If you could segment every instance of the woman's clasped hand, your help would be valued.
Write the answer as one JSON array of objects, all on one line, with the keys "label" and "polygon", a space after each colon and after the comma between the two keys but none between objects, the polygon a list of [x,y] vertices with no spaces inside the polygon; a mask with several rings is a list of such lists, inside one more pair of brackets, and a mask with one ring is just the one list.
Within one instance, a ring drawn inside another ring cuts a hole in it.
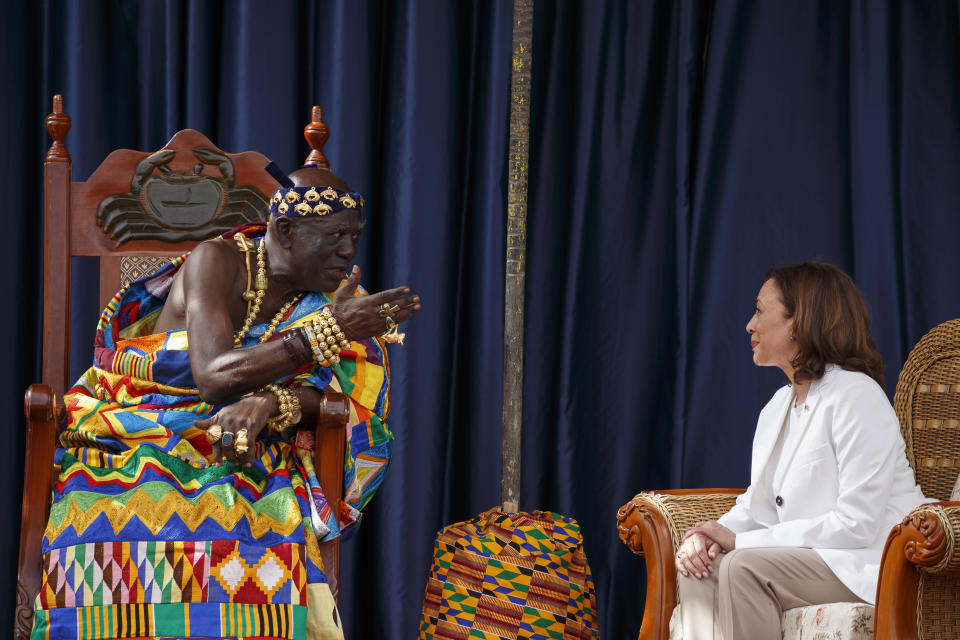
[{"label": "woman's clasped hand", "polygon": [[732,550],[735,545],[735,534],[729,529],[720,524],[715,520],[709,520],[698,524],[686,533],[675,558],[677,569],[684,577],[691,575],[699,579],[706,577],[714,572],[714,561],[719,553]]}]

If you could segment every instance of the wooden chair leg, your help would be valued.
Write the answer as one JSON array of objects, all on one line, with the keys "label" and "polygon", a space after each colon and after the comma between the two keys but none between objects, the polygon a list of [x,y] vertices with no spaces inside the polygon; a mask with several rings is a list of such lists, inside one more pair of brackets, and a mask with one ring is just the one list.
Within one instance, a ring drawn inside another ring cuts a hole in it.
[{"label": "wooden chair leg", "polygon": [[21,527],[19,547],[17,595],[14,636],[16,640],[27,640],[32,629],[34,614],[34,602],[39,592],[41,581],[41,542],[48,518],[53,482],[53,461],[56,444],[56,425],[53,393],[49,386],[36,384],[28,389],[25,395],[26,438],[24,480]]}]

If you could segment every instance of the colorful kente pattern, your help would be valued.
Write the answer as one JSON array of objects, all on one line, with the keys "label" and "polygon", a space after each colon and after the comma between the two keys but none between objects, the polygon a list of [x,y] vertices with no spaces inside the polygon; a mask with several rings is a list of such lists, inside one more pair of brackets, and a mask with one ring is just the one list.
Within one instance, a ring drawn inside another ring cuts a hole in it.
[{"label": "colorful kente pattern", "polygon": [[[334,367],[307,366],[279,380],[277,384],[343,391],[352,400],[345,456],[343,510],[334,515],[321,489],[313,463],[312,432],[303,429],[294,439],[264,431],[252,446],[253,467],[242,469],[232,464],[212,465],[210,444],[194,423],[222,408],[202,401],[191,374],[186,330],[151,333],[184,255],[160,270],[120,290],[103,312],[96,334],[94,363],[64,399],[68,419],[55,460],[60,469],[43,543],[42,588],[36,602],[33,640],[163,637],[248,637],[304,639],[307,633],[307,608],[318,598],[329,598],[317,541],[334,538],[354,524],[384,477],[393,437],[387,426],[389,371],[384,345],[377,339],[353,342]],[[316,317],[331,300],[330,295],[309,293],[281,321],[274,339]],[[257,344],[267,325],[253,326],[240,348]],[[238,230],[251,237],[264,232],[261,224]]]},{"label": "colorful kente pattern", "polygon": [[150,541],[91,543],[54,549],[43,555],[44,572],[38,603],[45,609],[121,604],[130,602],[153,603],[178,602],[241,602],[261,604],[293,604],[306,606],[306,562],[304,545],[287,543],[266,547],[225,540],[211,541]]},{"label": "colorful kente pattern", "polygon": [[471,520],[446,527],[438,533],[434,549],[434,562],[428,580],[423,604],[419,637],[424,640],[479,638],[489,640],[581,640],[597,638],[595,593],[591,574],[584,552],[579,525],[575,520],[550,512],[508,514],[494,510],[479,515]]},{"label": "colorful kente pattern", "polygon": [[307,622],[306,606],[205,603],[171,603],[167,604],[126,604],[95,606],[76,609],[54,609],[36,612],[33,636],[57,640],[61,638],[83,638],[91,640],[111,640],[119,638],[186,638],[195,637],[212,638],[302,638],[306,636]]}]

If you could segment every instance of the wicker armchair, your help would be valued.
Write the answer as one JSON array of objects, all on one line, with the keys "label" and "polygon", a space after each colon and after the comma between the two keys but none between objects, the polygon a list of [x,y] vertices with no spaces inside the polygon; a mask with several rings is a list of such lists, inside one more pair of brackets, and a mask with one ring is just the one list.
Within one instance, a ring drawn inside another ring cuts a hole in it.
[{"label": "wicker armchair", "polygon": [[[960,637],[960,502],[943,502],[919,506],[891,531],[883,554],[874,619],[874,638],[886,640],[943,639]],[[940,324],[923,337],[912,350],[900,374],[893,405],[900,420],[907,456],[925,496],[947,501],[960,469],[960,318]],[[683,535],[697,522],[717,517],[730,509],[741,489],[643,491],[618,510],[618,534],[625,545],[645,559],[647,579],[646,600],[639,640],[667,640],[670,618],[677,603],[677,585],[673,559]]]}]

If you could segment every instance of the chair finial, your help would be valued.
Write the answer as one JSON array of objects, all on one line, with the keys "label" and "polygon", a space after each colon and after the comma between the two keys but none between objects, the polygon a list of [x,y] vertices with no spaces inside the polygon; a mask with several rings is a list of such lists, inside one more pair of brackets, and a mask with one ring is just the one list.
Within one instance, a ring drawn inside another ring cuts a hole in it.
[{"label": "chair finial", "polygon": [[311,148],[311,150],[304,163],[306,165],[311,164],[315,164],[318,168],[329,171],[330,167],[329,163],[322,150],[329,136],[329,128],[322,121],[322,110],[320,106],[313,106],[312,111],[312,121],[304,128],[304,136]]},{"label": "chair finial", "polygon": [[53,98],[52,113],[48,115],[45,122],[47,131],[53,140],[52,144],[46,155],[46,162],[71,162],[71,157],[63,141],[71,126],[71,118],[63,112],[63,98],[61,94],[55,94]]}]

